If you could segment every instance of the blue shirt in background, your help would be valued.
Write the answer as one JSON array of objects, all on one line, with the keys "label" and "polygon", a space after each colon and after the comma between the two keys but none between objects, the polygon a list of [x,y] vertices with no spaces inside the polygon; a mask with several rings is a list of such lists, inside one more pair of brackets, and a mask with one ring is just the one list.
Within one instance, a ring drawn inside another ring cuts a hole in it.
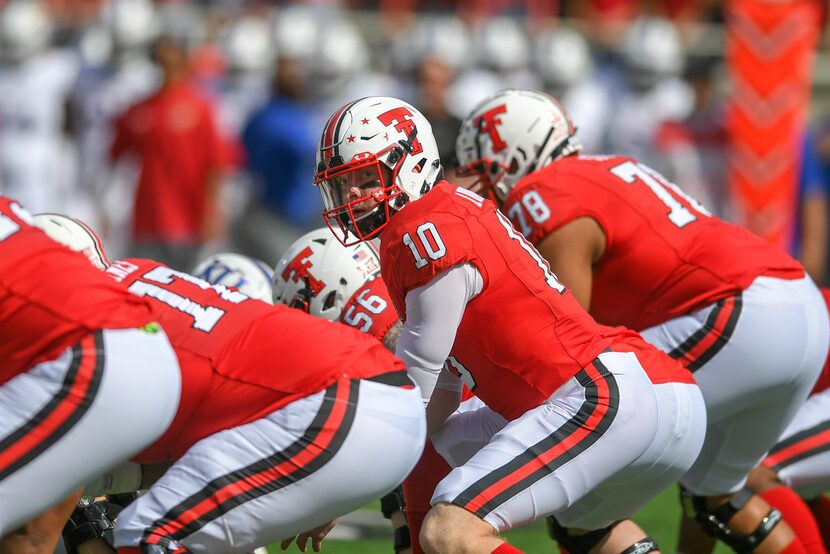
[{"label": "blue shirt in background", "polygon": [[320,227],[322,203],[319,191],[312,183],[315,165],[318,130],[314,128],[317,122],[311,108],[287,98],[275,97],[252,115],[243,132],[243,142],[247,157],[247,167],[260,188],[260,201],[276,214],[281,216],[297,227],[305,230]]}]

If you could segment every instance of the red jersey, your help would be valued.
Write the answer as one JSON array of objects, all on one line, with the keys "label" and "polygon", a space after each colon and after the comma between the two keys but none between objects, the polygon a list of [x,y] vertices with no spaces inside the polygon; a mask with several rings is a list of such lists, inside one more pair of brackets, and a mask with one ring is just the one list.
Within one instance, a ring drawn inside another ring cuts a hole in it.
[{"label": "red jersey", "polygon": [[[830,388],[830,352],[820,375],[813,389],[812,394],[818,393]],[[825,288],[821,288],[821,291],[828,309],[830,309],[830,289]]]},{"label": "red jersey", "polygon": [[15,202],[0,195],[0,338],[0,385],[42,361],[54,358],[93,330],[141,327],[152,321],[153,316],[148,302],[128,293],[97,270],[84,255],[73,251],[54,241],[39,229],[31,226],[31,215]]},{"label": "red jersey", "polygon": [[356,291],[346,304],[341,312],[340,321],[374,337],[381,341],[385,339],[386,335],[393,325],[400,320],[394,307],[386,285],[380,276],[379,276],[367,282]]},{"label": "red jersey", "polygon": [[256,420],[293,401],[325,389],[344,377],[358,379],[404,370],[403,364],[374,339],[341,325],[335,325],[286,306],[272,306],[220,285],[212,285],[200,279],[150,260],[129,259],[117,262],[107,270],[108,274],[135,295],[149,298],[156,320],[161,323],[178,357],[182,373],[182,396],[177,414],[167,433],[135,459],[140,462],[151,463],[176,459],[198,440],[222,430]]},{"label": "red jersey", "polygon": [[699,309],[744,290],[756,277],[764,275],[797,280],[805,275],[802,266],[781,250],[741,228],[714,217],[680,189],[652,170],[630,158],[612,157],[568,156],[524,177],[509,194],[503,210],[534,245],[538,244],[555,230],[580,217],[591,217],[602,227],[606,241],[604,254],[594,265],[591,312],[598,322],[641,330]]},{"label": "red jersey", "polygon": [[[580,306],[572,294],[559,283],[539,254],[496,208],[494,204],[469,191],[442,181],[422,198],[408,205],[391,219],[382,235],[381,271],[397,310],[405,321],[405,299],[408,292],[428,283],[441,273],[460,264],[471,263],[483,277],[483,290],[467,304],[447,365],[490,407],[511,420],[545,401],[562,385],[614,344],[627,331],[600,327]],[[674,375],[652,376],[652,380],[690,380],[688,375],[677,363],[667,366]]]},{"label": "red jersey", "polygon": [[115,136],[110,152],[113,160],[130,151],[140,157],[141,169],[136,192],[133,221],[133,238],[140,240],[162,240],[172,242],[192,243],[199,240],[211,175],[228,165],[225,144],[218,131],[211,104],[189,84],[182,84],[161,90],[129,109],[117,120]]}]

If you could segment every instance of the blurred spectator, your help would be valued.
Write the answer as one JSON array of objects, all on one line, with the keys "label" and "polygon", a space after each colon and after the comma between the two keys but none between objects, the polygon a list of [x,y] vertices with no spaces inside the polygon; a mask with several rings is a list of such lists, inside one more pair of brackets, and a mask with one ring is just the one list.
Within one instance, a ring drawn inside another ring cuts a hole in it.
[{"label": "blurred spectator", "polygon": [[425,15],[405,31],[396,33],[392,38],[388,60],[391,64],[391,69],[404,79],[413,80],[423,59],[427,57],[440,58],[442,62],[456,73],[471,65],[475,61],[472,48],[472,38],[468,26],[459,18],[447,15],[435,16]]},{"label": "blurred spectator", "polygon": [[516,19],[502,16],[485,20],[474,28],[472,52],[476,57],[477,65],[461,73],[449,92],[448,103],[450,112],[463,119],[480,101],[502,89],[509,88],[540,89],[540,82],[537,76],[530,68],[531,59],[527,25]]},{"label": "blurred spectator", "polygon": [[74,168],[70,149],[64,133],[65,117],[64,108],[66,96],[76,78],[79,68],[78,57],[72,51],[50,47],[54,25],[49,14],[40,3],[30,0],[13,0],[0,10],[0,127],[0,191],[19,200],[33,212],[64,211],[72,195]]},{"label": "blurred spectator", "polygon": [[596,154],[602,151],[604,137],[605,125],[610,116],[610,100],[607,88],[596,75],[590,45],[580,32],[573,28],[560,25],[552,29],[543,30],[536,36],[534,58],[536,69],[544,82],[546,91],[562,102],[578,130],[578,136],[586,152]]},{"label": "blurred spectator", "polygon": [[221,104],[221,122],[229,136],[239,136],[254,109],[260,107],[268,98],[269,75],[273,65],[274,55],[270,25],[264,18],[254,15],[248,15],[232,22],[224,28],[219,37],[223,55],[226,61],[226,72],[218,91]]},{"label": "blurred spectator", "polygon": [[725,99],[717,84],[718,65],[714,59],[707,57],[699,57],[688,60],[685,75],[694,92],[694,101],[692,112],[683,120],[667,120],[662,122],[656,133],[652,158],[660,159],[659,167],[663,174],[679,183],[683,183],[684,190],[717,215],[727,217],[729,213],[729,194],[726,176],[728,144],[724,123]]},{"label": "blurred spectator", "polygon": [[254,195],[247,214],[241,219],[237,235],[240,250],[273,264],[286,248],[306,231],[320,225],[322,206],[319,193],[312,184],[316,145],[319,132],[315,113],[307,102],[308,94],[302,61],[292,57],[278,57],[271,99],[264,107],[254,113],[244,129],[243,141],[248,163],[248,169],[254,181]]},{"label": "blurred spectator", "polygon": [[189,82],[188,59],[185,48],[166,35],[157,41],[154,48],[154,57],[162,72],[162,86],[157,92],[130,108],[117,122],[116,133],[110,152],[113,161],[126,154],[136,154],[141,166],[134,206],[131,237],[132,243],[131,255],[151,258],[185,271],[193,266],[201,248],[207,242],[220,239],[224,232],[224,221],[216,201],[226,164],[227,152],[217,128],[213,107]]},{"label": "blurred spectator", "polygon": [[799,183],[799,212],[797,234],[794,248],[795,252],[812,278],[821,285],[827,285],[828,246],[830,242],[830,214],[828,207],[830,185],[830,128],[819,128],[815,135],[810,129],[803,135],[802,156]]},{"label": "blurred spectator", "polygon": [[[357,26],[346,15],[341,13],[323,27],[308,63],[310,78],[314,85],[311,91],[318,103],[316,109],[323,118],[337,110],[340,106],[357,98],[369,96],[400,96],[399,83],[388,74],[374,70],[368,44]],[[323,128],[326,120],[319,120],[318,131]],[[331,17],[323,15],[319,21],[325,21]]]},{"label": "blurred spectator", "polygon": [[129,222],[135,177],[134,171],[108,172],[108,151],[113,139],[115,121],[126,109],[140,99],[145,98],[158,87],[159,74],[149,59],[149,48],[158,35],[161,22],[150,0],[118,0],[106,4],[98,23],[86,29],[79,39],[79,50],[83,66],[69,98],[69,130],[76,143],[76,151],[79,167],[78,182],[79,196],[91,200],[90,214],[76,208],[71,213],[96,228],[106,231],[108,247],[115,253],[125,254],[126,227]]},{"label": "blurred spectator", "polygon": [[678,31],[670,21],[653,17],[641,17],[632,23],[626,33],[622,46],[622,55],[625,73],[616,72],[616,81],[612,81],[611,96],[614,100],[606,128],[605,150],[632,156],[660,171],[667,170],[659,157],[653,154],[658,131],[664,122],[682,120],[688,117],[693,108],[694,94],[690,86],[679,77],[684,67],[683,52]]},{"label": "blurred spectator", "polygon": [[420,110],[430,123],[438,146],[440,157],[444,165],[445,172],[455,167],[455,142],[462,121],[447,111],[446,96],[455,76],[452,68],[437,57],[426,57],[421,61],[418,72],[418,92],[415,106]]}]

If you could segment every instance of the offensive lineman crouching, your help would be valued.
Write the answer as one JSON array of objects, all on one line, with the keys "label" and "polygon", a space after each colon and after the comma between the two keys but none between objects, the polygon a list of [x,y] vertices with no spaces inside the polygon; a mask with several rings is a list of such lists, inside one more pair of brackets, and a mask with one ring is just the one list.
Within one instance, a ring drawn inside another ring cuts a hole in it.
[{"label": "offensive lineman crouching", "polygon": [[[355,328],[380,340],[390,351],[394,352],[402,326],[380,274],[379,252],[370,242],[359,243],[348,247],[344,246],[325,227],[308,232],[292,243],[277,262],[273,276],[272,296],[274,303],[293,307],[320,318],[336,321]],[[392,524],[394,536],[393,548],[396,554],[410,554],[412,545],[418,553],[417,536],[411,539],[402,487],[401,486],[380,499],[381,512]],[[420,522],[415,528],[420,529]]]},{"label": "offensive lineman crouching", "polygon": [[[0,430],[0,535],[4,535],[0,551],[51,554],[65,520],[81,493],[77,488],[100,472],[118,464],[159,437],[169,425],[177,409],[181,376],[174,352],[155,319],[149,302],[131,295],[89,265],[84,257],[59,245],[32,226],[32,216],[13,200],[0,196]],[[90,240],[88,246],[94,251],[96,243]],[[95,450],[96,456],[90,460],[89,452]]]},{"label": "offensive lineman crouching", "polygon": [[738,552],[797,554],[821,539],[800,525],[800,516],[787,521],[769,506],[789,491],[788,505],[803,504],[792,491],[780,490],[775,499],[745,490],[747,473],[760,462],[804,402],[826,359],[830,329],[820,293],[799,263],[781,250],[741,228],[718,219],[676,185],[632,157],[582,155],[575,127],[560,104],[547,94],[527,90],[504,90],[483,100],[463,122],[455,150],[461,164],[479,178],[480,190],[498,203],[529,242],[536,246],[585,309],[604,324],[627,326],[680,362],[696,378],[707,405],[708,427],[702,453],[681,481],[685,514],[678,549],[683,552],[709,552],[718,538]]},{"label": "offensive lineman crouching", "polygon": [[178,413],[163,437],[132,459],[144,464],[173,463],[154,485],[119,515],[113,539],[121,554],[148,552],[246,552],[259,545],[283,539],[317,527],[380,496],[395,487],[415,464],[423,446],[425,427],[418,392],[402,371],[404,367],[374,339],[282,306],[273,306],[149,260],[129,259],[114,263],[106,272],[133,293],[150,299],[155,314],[168,331],[183,372],[182,399]]}]

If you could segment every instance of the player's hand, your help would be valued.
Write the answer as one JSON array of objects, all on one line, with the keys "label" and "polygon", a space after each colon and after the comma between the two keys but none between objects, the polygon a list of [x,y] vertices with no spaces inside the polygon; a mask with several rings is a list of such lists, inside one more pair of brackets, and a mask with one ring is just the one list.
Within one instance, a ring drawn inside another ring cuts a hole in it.
[{"label": "player's hand", "polygon": [[[296,542],[298,547],[301,552],[306,552],[307,543],[310,538],[312,542],[312,548],[314,552],[320,552],[322,542],[325,537],[335,526],[336,520],[331,521],[311,530],[302,533],[296,536]],[[283,551],[288,549],[291,544],[295,539],[295,537],[291,537],[281,541],[281,548]]]}]

